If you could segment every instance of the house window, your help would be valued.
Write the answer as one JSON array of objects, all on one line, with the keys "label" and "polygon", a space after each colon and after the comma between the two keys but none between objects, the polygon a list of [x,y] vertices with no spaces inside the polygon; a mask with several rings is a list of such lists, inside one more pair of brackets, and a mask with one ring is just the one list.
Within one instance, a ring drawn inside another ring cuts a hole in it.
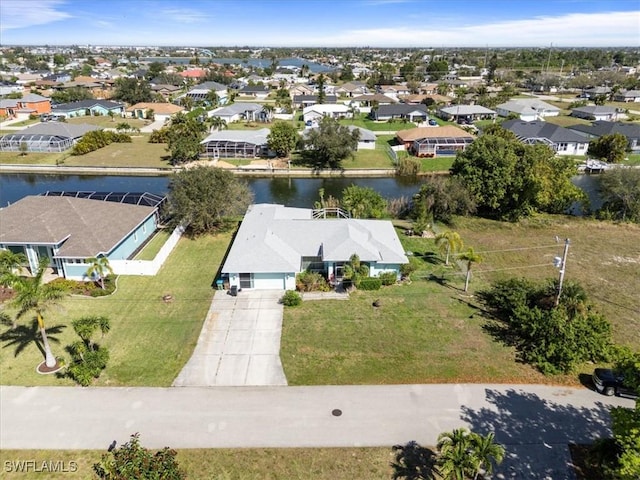
[{"label": "house window", "polygon": [[146,233],[146,224],[143,224],[142,228],[142,232],[145,233]]},{"label": "house window", "polygon": [[138,237],[137,232],[134,232],[133,237],[134,242],[137,242],[138,241]]},{"label": "house window", "polygon": [[567,151],[568,145],[567,143],[559,143],[557,149],[557,151]]},{"label": "house window", "polygon": [[253,274],[251,273],[240,273],[239,275],[240,287],[242,289],[244,288],[249,289],[253,288]]}]

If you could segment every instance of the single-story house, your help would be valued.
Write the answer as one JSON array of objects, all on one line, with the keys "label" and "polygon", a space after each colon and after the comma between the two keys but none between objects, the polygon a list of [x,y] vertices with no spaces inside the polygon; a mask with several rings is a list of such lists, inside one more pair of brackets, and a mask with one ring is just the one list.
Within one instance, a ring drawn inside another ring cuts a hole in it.
[{"label": "single-story house", "polygon": [[426,157],[449,156],[456,155],[457,151],[462,151],[474,141],[475,137],[471,134],[462,129],[455,126],[443,126],[439,127],[422,127],[397,131],[396,136],[397,141],[404,145],[407,151],[419,157]]},{"label": "single-story house", "polygon": [[[348,125],[347,128],[352,131],[357,129],[360,133],[356,150],[376,149],[376,141],[377,137],[373,131],[361,127],[350,125]],[[303,138],[305,138],[307,133],[312,129],[318,127],[315,125],[304,129],[302,133]]]},{"label": "single-story house", "polygon": [[[160,197],[155,206],[121,203],[117,201],[69,196],[28,196],[0,210],[0,248],[23,254],[27,257],[29,270],[33,273],[37,270],[41,258],[48,258],[50,267],[58,275],[69,279],[84,280],[89,267],[88,258],[104,256],[110,260],[122,260],[131,258],[157,228]],[[120,201],[123,195],[119,194]]]},{"label": "single-story house", "polygon": [[267,138],[270,132],[269,128],[265,128],[258,130],[225,130],[212,132],[204,140],[200,142],[204,147],[203,157],[218,159],[219,158],[255,158],[269,155]]},{"label": "single-story house", "polygon": [[396,84],[397,85],[380,85],[378,88],[378,93],[397,99],[403,95],[411,94],[411,89],[404,85],[400,85]]},{"label": "single-story house", "polygon": [[584,137],[564,127],[538,120],[529,122],[514,119],[503,122],[501,126],[507,130],[513,132],[520,141],[526,144],[544,144],[550,147],[559,155],[585,155],[588,148],[588,140]]},{"label": "single-story house", "polygon": [[184,111],[184,107],[170,103],[162,103],[158,102],[154,103],[148,102],[142,102],[131,106],[126,109],[126,111],[132,118],[147,119],[151,114],[156,121],[166,122],[175,114]]},{"label": "single-story house", "polygon": [[344,84],[335,88],[334,92],[338,95],[352,97],[356,96],[368,94],[368,89],[365,82],[357,81],[352,81]]},{"label": "single-story house", "polygon": [[0,96],[3,96],[15,93],[20,93],[21,95],[24,91],[24,86],[17,83],[10,82],[4,81],[0,81]]},{"label": "single-story house", "polygon": [[234,239],[221,271],[231,285],[241,289],[263,289],[294,290],[296,286],[296,274],[309,270],[321,273],[326,279],[338,283],[343,280],[345,266],[353,254],[357,254],[363,264],[368,264],[371,277],[385,272],[394,272],[400,278],[400,266],[409,262],[391,221],[342,218],[314,218],[314,210],[270,204],[256,204],[249,207]]},{"label": "single-story house", "polygon": [[21,151],[22,145],[25,145],[27,152],[61,152],[69,149],[89,131],[100,130],[102,127],[86,124],[72,124],[57,122],[48,122],[33,125],[24,129],[6,134],[0,138],[0,151],[9,151],[16,152]]},{"label": "single-story house", "polygon": [[588,89],[584,89],[581,95],[584,98],[593,98],[604,95],[608,96],[611,92],[611,88],[606,86],[596,86]]},{"label": "single-story house", "polygon": [[443,107],[438,110],[438,116],[443,119],[446,120],[458,121],[459,119],[469,121],[473,121],[487,119],[495,119],[497,115],[496,112],[488,108],[478,105],[457,105],[453,106]]},{"label": "single-story house", "polygon": [[[303,108],[314,105],[318,104],[318,95],[294,95],[293,100],[292,100],[294,108]],[[337,101],[337,97],[334,95],[326,95],[324,100],[324,104],[335,104]]]},{"label": "single-story house", "polygon": [[123,116],[125,112],[125,104],[107,100],[82,100],[79,101],[56,105],[52,106],[51,113],[54,115],[63,116],[67,118],[83,116],[100,116],[112,114],[116,116]]},{"label": "single-story house", "polygon": [[352,117],[352,111],[349,106],[342,104],[317,104],[303,108],[303,120],[305,124],[317,122],[323,117],[340,118]]},{"label": "single-story house", "polygon": [[243,87],[237,92],[241,95],[251,96],[257,98],[261,99],[265,99],[269,96],[270,91],[268,87],[264,85],[247,85]]},{"label": "single-story house", "polygon": [[227,123],[231,123],[237,121],[256,121],[265,122],[269,120],[269,114],[264,109],[264,105],[246,102],[237,102],[230,105],[217,108],[208,112],[207,113],[208,117],[219,117]]},{"label": "single-story house", "polygon": [[400,103],[396,104],[380,105],[371,111],[370,116],[377,121],[386,121],[394,119],[403,119],[411,122],[415,121],[419,123],[428,119],[428,111],[426,106],[422,104],[407,104]]},{"label": "single-story house", "polygon": [[210,92],[212,91],[216,93],[219,105],[225,105],[228,101],[228,94],[227,87],[224,85],[214,81],[209,81],[193,86],[185,95],[196,101],[206,101]]},{"label": "single-story house", "polygon": [[160,94],[163,98],[168,99],[173,95],[178,94],[182,89],[182,87],[168,84],[151,84],[151,90],[155,93]]},{"label": "single-story house", "polygon": [[529,121],[541,120],[545,117],[558,116],[561,109],[552,105],[537,99],[514,99],[496,106],[497,114],[503,117],[507,117],[511,114],[515,114],[518,115],[520,120]]},{"label": "single-story house", "polygon": [[304,84],[296,84],[289,87],[289,93],[293,101],[296,96],[300,96],[313,95],[314,91],[314,87]]},{"label": "single-story house", "polygon": [[374,94],[367,94],[355,96],[351,99],[348,103],[359,108],[362,107],[370,107],[374,105],[387,105],[397,103],[399,102],[395,99],[379,93]]},{"label": "single-story house", "polygon": [[635,103],[640,102],[640,90],[619,90],[614,96],[614,101],[629,103],[627,102],[633,102]]},{"label": "single-story house", "polygon": [[629,143],[629,148],[634,152],[640,152],[640,125],[634,123],[599,121],[595,121],[590,125],[577,125],[566,127],[580,135],[582,135],[589,139],[598,138],[604,135],[608,135],[616,133],[620,133],[626,137]]},{"label": "single-story house", "polygon": [[573,108],[571,112],[571,116],[595,121],[602,120],[609,121],[618,119],[618,113],[616,107],[606,106],[597,106],[586,106]]}]

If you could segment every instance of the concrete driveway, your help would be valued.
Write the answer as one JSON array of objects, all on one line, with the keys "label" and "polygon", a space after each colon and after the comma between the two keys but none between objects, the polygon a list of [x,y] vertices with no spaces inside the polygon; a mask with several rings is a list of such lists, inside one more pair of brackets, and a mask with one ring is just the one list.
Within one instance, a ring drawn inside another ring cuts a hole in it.
[{"label": "concrete driveway", "polygon": [[236,297],[228,295],[226,291],[216,291],[196,347],[190,359],[173,383],[173,386],[280,386],[287,385],[279,354],[283,312],[283,306],[278,302],[284,291],[240,291]]}]

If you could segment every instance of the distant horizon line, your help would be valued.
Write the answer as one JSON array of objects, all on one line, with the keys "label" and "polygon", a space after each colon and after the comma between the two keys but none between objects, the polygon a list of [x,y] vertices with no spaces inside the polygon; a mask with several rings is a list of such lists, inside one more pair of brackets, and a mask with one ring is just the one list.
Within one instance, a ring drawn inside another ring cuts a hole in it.
[{"label": "distant horizon line", "polygon": [[548,45],[525,45],[515,46],[493,45],[451,45],[429,46],[378,46],[374,45],[362,46],[349,45],[343,46],[305,46],[245,45],[170,45],[154,44],[150,45],[136,44],[80,43],[63,44],[41,43],[4,44],[0,43],[0,48],[19,47],[110,47],[115,48],[119,47],[124,48],[194,48],[211,49],[222,48],[245,49],[328,49],[389,49],[414,49],[436,50],[446,48],[489,49],[547,48],[558,49],[574,48],[587,49],[638,48],[638,45],[618,45],[596,46],[574,45],[555,45],[551,43]]}]

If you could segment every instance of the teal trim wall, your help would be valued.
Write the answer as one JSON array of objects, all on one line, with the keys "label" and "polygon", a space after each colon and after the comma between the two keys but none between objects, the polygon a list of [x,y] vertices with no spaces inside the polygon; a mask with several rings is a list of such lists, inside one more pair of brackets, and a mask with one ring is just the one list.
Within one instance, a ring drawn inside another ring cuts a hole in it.
[{"label": "teal trim wall", "polygon": [[111,260],[124,260],[129,258],[133,252],[137,249],[153,234],[157,227],[157,220],[155,214],[151,216],[127,237],[122,240],[107,256]]}]

